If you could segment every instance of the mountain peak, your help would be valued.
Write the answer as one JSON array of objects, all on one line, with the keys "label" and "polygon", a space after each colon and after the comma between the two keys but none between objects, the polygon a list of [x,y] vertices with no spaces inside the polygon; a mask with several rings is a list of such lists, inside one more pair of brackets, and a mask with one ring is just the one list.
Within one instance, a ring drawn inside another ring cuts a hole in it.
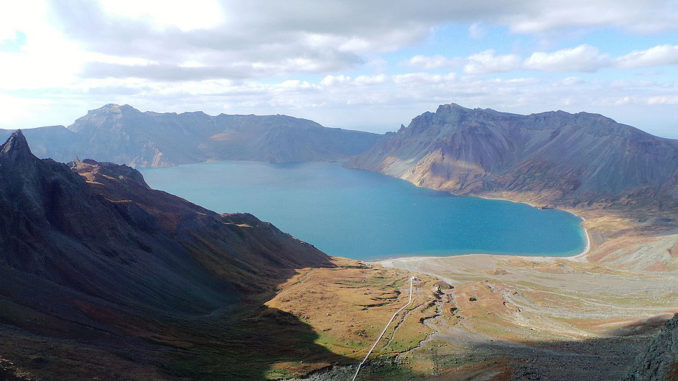
[{"label": "mountain peak", "polygon": [[455,111],[464,111],[471,110],[467,108],[455,103],[450,103],[448,104],[444,104],[439,106],[436,112],[436,113]]},{"label": "mountain peak", "polygon": [[97,109],[91,110],[87,113],[99,113],[104,112],[111,113],[134,112],[141,112],[133,107],[127,104],[122,105],[110,103],[103,106]]},{"label": "mountain peak", "polygon": [[21,130],[16,130],[0,148],[0,159],[8,159],[13,161],[34,157],[24,136]]},{"label": "mountain peak", "polygon": [[[562,111],[553,111],[525,116],[486,109],[467,109],[454,104],[440,105],[435,114],[427,112],[413,119],[410,126],[379,142],[368,151],[353,159],[349,166],[377,171],[408,180],[420,186],[452,192],[461,195],[489,195],[493,192],[511,192],[515,194],[537,194],[537,202],[567,205],[583,204],[602,200],[623,203],[630,194],[636,203],[675,203],[678,198],[673,194],[678,168],[678,141],[654,137],[632,127],[620,124],[599,114],[583,113],[572,114]],[[642,192],[650,197],[635,197]]]}]

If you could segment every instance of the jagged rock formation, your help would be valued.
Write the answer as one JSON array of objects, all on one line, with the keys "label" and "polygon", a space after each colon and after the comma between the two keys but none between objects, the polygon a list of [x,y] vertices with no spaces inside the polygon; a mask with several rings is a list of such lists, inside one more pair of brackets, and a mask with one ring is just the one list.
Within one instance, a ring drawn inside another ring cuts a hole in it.
[{"label": "jagged rock formation", "polygon": [[458,194],[486,194],[507,192],[535,194],[535,200],[542,203],[573,204],[622,200],[632,202],[628,196],[642,195],[642,199],[656,198],[672,200],[676,194],[678,163],[678,142],[653,136],[600,115],[585,113],[570,114],[562,111],[525,115],[498,112],[490,109],[468,109],[455,104],[441,105],[435,113],[427,112],[413,119],[409,126],[387,135],[372,148],[349,162],[348,166],[380,172],[407,180],[420,186],[449,191]]},{"label": "jagged rock formation", "polygon": [[[149,189],[139,172],[129,167],[89,160],[65,165],[49,159],[41,160],[32,154],[23,134],[19,130],[0,149],[0,338],[0,355],[13,355],[49,344],[56,349],[58,340],[68,340],[68,351],[83,345],[94,345],[97,350],[122,351],[128,345],[144,347],[148,344],[132,344],[137,336],[154,341],[178,340],[170,337],[213,331],[211,317],[262,294],[273,292],[275,287],[302,267],[333,266],[327,255],[249,214],[217,214],[164,192]],[[14,340],[27,341],[39,337],[41,342],[12,347]]]},{"label": "jagged rock formation", "polygon": [[637,357],[625,381],[671,381],[678,380],[678,314],[665,324],[656,338],[651,342],[646,351]]},{"label": "jagged rock formation", "polygon": [[[374,144],[380,135],[363,132],[324,127],[312,121],[281,115],[262,116],[250,115],[224,115],[211,116],[201,112],[181,113],[166,113],[142,112],[128,105],[109,105],[90,111],[67,128],[58,126],[27,130],[26,135],[38,156],[63,161],[70,161],[76,156],[129,165],[135,167],[157,167],[200,162],[210,160],[249,160],[275,162],[336,161],[364,152]],[[0,131],[0,138],[8,136],[10,131]]]}]

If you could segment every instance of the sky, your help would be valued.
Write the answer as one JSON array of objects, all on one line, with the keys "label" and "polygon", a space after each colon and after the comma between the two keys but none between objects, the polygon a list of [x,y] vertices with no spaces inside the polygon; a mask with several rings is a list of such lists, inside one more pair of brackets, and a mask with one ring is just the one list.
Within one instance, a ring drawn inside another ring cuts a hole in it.
[{"label": "sky", "polygon": [[129,104],[143,111],[170,112],[203,111],[209,114],[282,114],[311,119],[326,126],[381,132],[396,130],[418,115],[448,103],[524,114],[555,110],[596,112],[663,137],[678,138],[678,0],[554,0],[412,1],[390,0],[258,1],[26,0],[0,2],[0,128],[13,129],[72,123],[77,118],[108,103]]}]

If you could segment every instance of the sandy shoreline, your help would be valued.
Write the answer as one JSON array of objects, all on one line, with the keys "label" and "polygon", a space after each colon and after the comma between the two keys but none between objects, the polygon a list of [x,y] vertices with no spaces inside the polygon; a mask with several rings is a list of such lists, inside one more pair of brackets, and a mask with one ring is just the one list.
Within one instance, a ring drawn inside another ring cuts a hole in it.
[{"label": "sandy shoreline", "polygon": [[583,225],[586,221],[586,219],[582,217],[579,217],[583,219],[582,220],[581,225],[583,230],[586,238],[586,245],[583,251],[580,253],[574,256],[570,257],[565,257],[565,258],[577,261],[585,261],[586,259],[587,254],[590,252],[591,248],[591,240],[589,230]]}]

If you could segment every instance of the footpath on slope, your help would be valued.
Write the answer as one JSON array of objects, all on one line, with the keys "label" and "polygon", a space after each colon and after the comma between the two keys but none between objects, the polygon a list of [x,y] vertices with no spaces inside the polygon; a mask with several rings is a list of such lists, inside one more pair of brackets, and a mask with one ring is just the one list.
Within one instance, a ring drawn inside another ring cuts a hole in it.
[{"label": "footpath on slope", "polygon": [[408,302],[395,312],[385,326],[381,333],[377,338],[373,345],[368,352],[362,361],[360,362],[352,379],[352,381],[355,381],[363,364],[367,361],[368,358],[379,342],[396,316],[407,307],[411,304],[412,300],[413,281],[417,278],[413,276],[410,278],[409,293],[409,298]]}]

